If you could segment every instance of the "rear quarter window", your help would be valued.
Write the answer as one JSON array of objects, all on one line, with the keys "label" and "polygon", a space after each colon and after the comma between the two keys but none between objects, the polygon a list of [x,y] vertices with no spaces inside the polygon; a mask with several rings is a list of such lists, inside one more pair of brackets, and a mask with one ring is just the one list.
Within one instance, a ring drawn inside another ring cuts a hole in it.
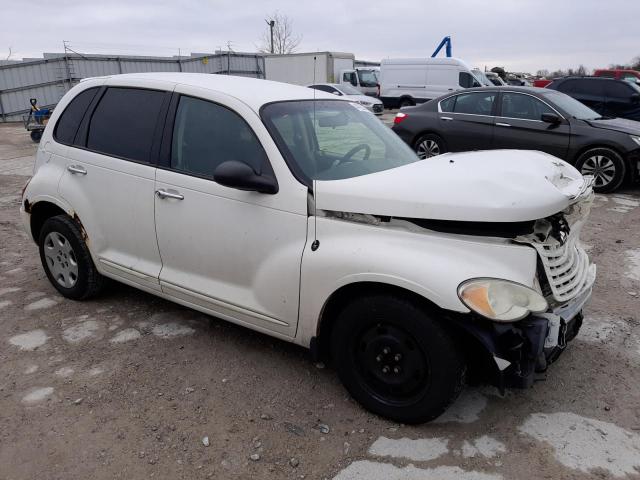
[{"label": "rear quarter window", "polygon": [[60,117],[55,127],[54,134],[54,139],[59,143],[67,145],[72,145],[78,129],[87,110],[92,101],[99,89],[97,86],[83,91],[73,98],[67,106]]}]

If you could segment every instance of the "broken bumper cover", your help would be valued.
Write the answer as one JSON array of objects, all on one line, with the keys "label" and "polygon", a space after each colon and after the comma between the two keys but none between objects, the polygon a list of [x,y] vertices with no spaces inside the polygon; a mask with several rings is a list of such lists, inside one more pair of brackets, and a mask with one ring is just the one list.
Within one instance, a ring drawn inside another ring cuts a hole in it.
[{"label": "broken bumper cover", "polygon": [[578,333],[582,324],[582,309],[591,297],[596,271],[595,265],[590,265],[589,270],[589,283],[580,294],[570,301],[546,313],[540,314],[533,314],[518,322],[510,323],[501,323],[482,321],[458,321],[457,324],[474,337],[490,355],[488,366],[492,374],[493,383],[502,390],[507,387],[518,388],[526,388],[531,386],[535,379],[536,373],[544,372],[548,366],[557,360],[568,344]]}]

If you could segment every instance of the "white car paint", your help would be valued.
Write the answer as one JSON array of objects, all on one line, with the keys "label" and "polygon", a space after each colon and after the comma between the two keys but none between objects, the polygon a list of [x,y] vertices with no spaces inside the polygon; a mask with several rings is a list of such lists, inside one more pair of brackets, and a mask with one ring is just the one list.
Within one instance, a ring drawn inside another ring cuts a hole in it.
[{"label": "white car paint", "polygon": [[351,85],[344,85],[328,83],[315,83],[307,86],[310,88],[319,87],[315,90],[323,91],[323,89],[330,90],[326,92],[343,98],[346,100],[356,102],[363,106],[376,115],[380,115],[385,112],[382,101],[374,97],[357,92]]},{"label": "white car paint", "polygon": [[[468,312],[455,291],[461,282],[478,276],[502,278],[535,287],[536,259],[535,249],[496,238],[437,233],[398,219],[385,223],[338,218],[332,212],[370,213],[405,217],[429,214],[436,218],[510,221],[560,212],[584,183],[569,166],[536,153],[490,152],[442,156],[436,159],[344,181],[317,182],[316,207],[310,209],[308,188],[295,178],[260,117],[260,108],[271,102],[335,97],[308,89],[275,82],[216,75],[157,73],[123,75],[84,81],[63,98],[45,130],[37,157],[34,177],[25,190],[21,212],[27,230],[31,229],[28,209],[41,200],[53,203],[82,223],[96,268],[104,275],[184,305],[308,347],[317,334],[323,308],[336,289],[357,282],[372,281],[394,285],[417,293],[447,311]],[[69,101],[82,90],[101,84],[153,88],[184,93],[219,103],[237,112],[251,127],[266,152],[280,189],[274,196],[228,188],[208,180],[58,144],[52,139],[53,126]],[[159,189],[179,190],[184,196],[183,202],[157,198],[153,193]],[[86,169],[87,175],[72,174],[66,167],[77,165]],[[320,240],[320,249],[311,249],[315,239]]]}]

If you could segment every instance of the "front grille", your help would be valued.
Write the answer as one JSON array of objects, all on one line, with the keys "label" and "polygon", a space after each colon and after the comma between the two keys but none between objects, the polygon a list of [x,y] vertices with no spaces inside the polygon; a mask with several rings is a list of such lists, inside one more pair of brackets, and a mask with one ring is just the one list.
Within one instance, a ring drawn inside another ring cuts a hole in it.
[{"label": "front grille", "polygon": [[563,244],[553,238],[553,243],[531,243],[537,251],[543,265],[549,286],[556,301],[565,302],[577,296],[585,287],[589,281],[589,259],[587,254],[578,244],[578,236],[571,232],[567,241]]},{"label": "front grille", "polygon": [[374,104],[373,107],[373,111],[377,113],[383,111],[383,105],[378,104]]}]

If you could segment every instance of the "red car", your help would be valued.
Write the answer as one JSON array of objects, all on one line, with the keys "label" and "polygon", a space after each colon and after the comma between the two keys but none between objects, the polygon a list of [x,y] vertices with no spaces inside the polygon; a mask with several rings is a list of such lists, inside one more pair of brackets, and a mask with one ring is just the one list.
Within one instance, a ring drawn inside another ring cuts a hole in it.
[{"label": "red car", "polygon": [[640,72],[635,70],[625,69],[599,69],[594,72],[594,76],[599,77],[613,78],[620,80],[634,81],[640,84]]},{"label": "red car", "polygon": [[533,81],[533,86],[536,87],[543,88],[550,84],[552,81],[553,80],[543,79],[538,79]]}]

